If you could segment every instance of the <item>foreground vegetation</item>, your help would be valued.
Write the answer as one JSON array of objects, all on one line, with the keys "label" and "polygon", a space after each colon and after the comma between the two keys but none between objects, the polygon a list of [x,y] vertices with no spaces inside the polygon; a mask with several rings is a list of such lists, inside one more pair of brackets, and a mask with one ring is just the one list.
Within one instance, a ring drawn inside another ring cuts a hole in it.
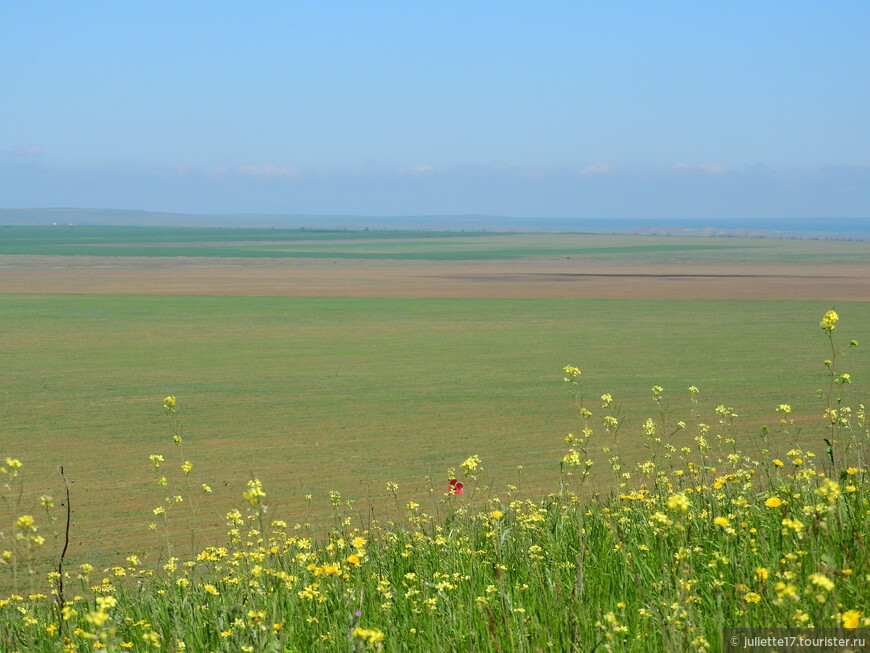
[{"label": "foreground vegetation", "polygon": [[[720,650],[723,627],[869,627],[870,565],[866,543],[870,528],[870,426],[841,355],[858,342],[838,342],[838,316],[830,310],[819,324],[830,349],[822,366],[826,380],[817,397],[819,420],[801,427],[814,433],[820,445],[818,455],[799,444],[791,405],[771,405],[777,425],[747,433],[737,409],[723,404],[708,413],[698,401],[704,393],[693,385],[685,389],[685,411],[678,411],[670,390],[653,385],[639,433],[630,436],[617,399],[585,391],[581,369],[566,365],[563,378],[576,403],[578,425],[565,439],[559,486],[535,500],[521,498],[522,468],[513,484],[484,484],[485,451],[468,457],[441,477],[428,478],[429,491],[401,506],[394,482],[385,489],[405,518],[381,523],[336,491],[330,493],[334,524],[323,536],[301,524],[287,524],[269,509],[270,497],[259,478],[250,478],[239,507],[226,512],[227,541],[206,547],[197,529],[199,497],[212,489],[192,482],[180,407],[172,395],[164,400],[171,442],[149,457],[159,500],[149,510],[152,529],[165,537],[161,551],[146,560],[131,554],[124,564],[97,570],[88,563],[50,573],[47,578],[30,572],[50,530],[62,535],[65,518],[61,501],[42,496],[45,515],[40,525],[22,501],[24,478],[20,461],[8,457],[2,467],[6,513],[2,562],[9,568],[14,593],[0,601],[0,646],[9,651],[301,651],[328,650],[445,651],[593,650],[644,651]],[[587,483],[595,466],[612,475],[612,492],[593,492]],[[626,442],[643,441],[643,460],[627,464]],[[172,523],[184,524],[185,538],[175,538]]]},{"label": "foreground vegetation", "polygon": [[[209,541],[222,537],[225,507],[236,499],[253,473],[269,488],[271,508],[288,521],[327,526],[331,520],[330,490],[367,499],[380,521],[395,517],[395,502],[384,481],[399,483],[397,495],[402,506],[426,491],[425,475],[436,477],[475,451],[486,457],[484,485],[516,483],[523,498],[539,498],[558,486],[561,437],[575,427],[570,400],[554,372],[568,361],[582,361],[587,388],[613,394],[625,418],[620,434],[624,466],[632,467],[646,459],[641,425],[648,415],[650,385],[661,384],[676,412],[689,405],[683,389],[692,384],[701,387],[698,410],[708,416],[719,402],[739,407],[741,432],[756,433],[774,417],[771,407],[791,403],[796,445],[816,446],[817,434],[805,426],[817,418],[818,400],[809,392],[824,382],[813,318],[831,306],[821,302],[764,302],[746,302],[503,300],[0,295],[5,337],[0,339],[3,454],[20,458],[26,467],[25,501],[36,504],[42,492],[58,493],[62,484],[55,467],[64,464],[75,494],[70,562],[107,566],[131,554],[153,551],[162,538],[141,528],[142,497],[153,491],[145,460],[162,446],[166,426],[154,400],[172,393],[180,398],[187,427],[186,454],[196,465],[190,480],[214,487],[199,507],[199,532]],[[870,337],[870,303],[837,304],[849,319],[849,335],[863,342]],[[584,487],[604,491],[611,487],[612,475],[599,460]],[[849,357],[850,372],[858,379],[870,375],[870,359],[862,355]],[[517,465],[523,465],[522,482],[512,481]]]}]

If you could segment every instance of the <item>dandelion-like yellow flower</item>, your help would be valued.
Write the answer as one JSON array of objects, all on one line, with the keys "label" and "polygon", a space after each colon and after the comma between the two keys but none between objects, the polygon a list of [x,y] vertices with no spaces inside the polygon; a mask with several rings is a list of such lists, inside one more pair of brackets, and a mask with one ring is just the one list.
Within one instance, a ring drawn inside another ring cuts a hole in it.
[{"label": "dandelion-like yellow flower", "polygon": [[382,631],[375,629],[364,629],[356,626],[352,632],[353,637],[364,641],[368,645],[376,644],[384,641],[384,634]]},{"label": "dandelion-like yellow flower", "polygon": [[761,601],[761,596],[754,592],[750,592],[744,595],[744,600],[750,603],[757,603]]},{"label": "dandelion-like yellow flower", "polygon": [[714,524],[720,526],[725,527],[730,526],[730,522],[727,518],[723,517],[716,517],[713,521]]},{"label": "dandelion-like yellow flower", "polygon": [[825,575],[821,573],[815,573],[809,576],[811,583],[824,589],[829,591],[834,589],[835,585],[833,581]]},{"label": "dandelion-like yellow flower", "polygon": [[769,497],[765,502],[765,506],[771,508],[776,508],[782,505],[782,500],[778,497]]},{"label": "dandelion-like yellow flower", "polygon": [[690,506],[690,503],[685,494],[679,493],[670,496],[667,500],[667,504],[669,509],[679,512],[686,512]]},{"label": "dandelion-like yellow flower", "polygon": [[504,514],[501,510],[495,510],[489,513],[490,517],[497,520],[502,518]]},{"label": "dandelion-like yellow flower", "polygon": [[844,628],[849,629],[855,629],[859,627],[862,614],[860,611],[853,609],[846,612],[841,615],[841,622]]}]

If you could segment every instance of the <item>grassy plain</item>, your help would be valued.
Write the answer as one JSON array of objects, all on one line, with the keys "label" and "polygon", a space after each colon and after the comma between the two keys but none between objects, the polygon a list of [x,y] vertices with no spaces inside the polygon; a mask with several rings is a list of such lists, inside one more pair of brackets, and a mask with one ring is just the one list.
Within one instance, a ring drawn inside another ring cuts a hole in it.
[{"label": "grassy plain", "polygon": [[[439,480],[447,468],[475,453],[486,458],[488,479],[504,484],[517,478],[515,466],[524,465],[522,486],[530,493],[552,487],[565,434],[578,426],[559,375],[565,363],[581,366],[590,397],[609,392],[640,420],[652,409],[649,386],[661,384],[674,406],[688,406],[685,387],[698,384],[708,417],[719,403],[733,405],[751,430],[776,419],[772,411],[780,402],[794,401],[798,423],[808,422],[802,437],[818,440],[818,407],[794,399],[822,378],[817,317],[835,302],[852,337],[867,340],[870,322],[870,243],[736,238],[437,232],[85,227],[0,227],[0,308],[2,323],[0,390],[6,408],[0,418],[5,454],[21,458],[35,475],[29,487],[31,500],[58,483],[54,465],[64,464],[75,481],[74,553],[98,552],[105,556],[147,546],[148,492],[157,497],[147,463],[149,453],[172,453],[159,401],[167,394],[177,394],[188,434],[186,455],[196,464],[192,477],[216,488],[210,505],[224,507],[254,473],[268,484],[275,509],[297,520],[322,518],[330,488],[384,507],[386,481],[395,481],[406,498],[422,490],[426,473]],[[870,369],[860,350],[850,364],[857,375]],[[206,518],[215,533],[220,518],[215,508]],[[637,436],[638,423],[625,426],[628,441]]]},{"label": "grassy plain", "polygon": [[46,227],[0,226],[0,255],[63,255],[109,257],[309,258],[322,259],[457,261],[563,257],[602,260],[617,258],[627,260],[653,261],[810,262],[867,263],[870,259],[870,244],[863,242],[759,238],[717,238],[559,233],[543,234],[513,233],[390,231],[319,231],[307,229],[227,229],[132,227]]},{"label": "grassy plain", "polygon": [[[37,532],[23,515],[37,515],[44,569],[60,548],[39,508],[40,494],[63,495],[56,464],[72,479],[72,545],[66,561],[70,588],[85,561],[97,567],[59,619],[49,595],[0,599],[0,649],[62,651],[64,635],[80,647],[227,651],[382,650],[453,650],[591,650],[718,650],[722,628],[729,625],[870,625],[865,607],[867,514],[866,450],[851,451],[858,468],[830,469],[824,455],[826,391],[831,381],[821,360],[832,355],[818,319],[833,306],[840,314],[835,340],[847,351],[836,365],[856,382],[838,387],[867,443],[864,416],[857,408],[870,368],[870,247],[869,243],[569,235],[272,232],[258,230],[76,229],[0,228],[0,379],[3,493],[2,541],[16,551],[0,577],[0,587],[45,588],[44,576],[21,576]],[[242,507],[228,551],[212,550],[194,566],[168,563],[155,506],[167,507],[173,554],[183,556],[226,541],[226,510]],[[594,435],[566,444],[565,435],[583,427],[561,369],[575,364]],[[596,461],[582,493],[601,492],[600,502],[578,503],[579,480],[559,474],[566,449],[579,466]],[[644,490],[619,497],[607,460],[614,452]],[[600,394],[611,393],[622,422],[619,445],[603,426]],[[177,396],[185,449],[177,449],[162,403],[167,394]],[[669,444],[700,447],[701,466],[676,471]],[[197,496],[198,548],[189,547],[190,495]],[[466,481],[465,496],[445,497],[446,481],[453,475]],[[329,547],[322,538],[332,518],[331,490],[341,493]],[[250,491],[253,477],[264,482],[269,512]],[[707,423],[712,459],[694,439]],[[664,475],[639,471],[636,464],[655,458]],[[642,434],[651,417],[665,445]],[[664,416],[652,398],[651,386],[663,386]],[[372,523],[405,513],[405,527]],[[790,403],[785,434],[776,408]],[[737,437],[737,455],[716,436]],[[694,415],[687,386],[700,387]],[[771,455],[759,455],[766,425]],[[820,457],[785,451],[804,444]],[[159,471],[147,460],[151,453],[165,456]],[[180,466],[193,462],[188,489]],[[678,418],[690,423],[669,439]]]},{"label": "grassy plain", "polygon": [[[59,485],[54,465],[63,464],[74,483],[73,555],[106,556],[151,547],[146,525],[160,499],[147,456],[162,452],[180,474],[160,403],[165,395],[176,394],[185,426],[186,457],[195,464],[191,479],[211,484],[216,493],[203,506],[207,534],[217,537],[221,521],[216,507],[234,503],[252,474],[265,481],[276,516],[316,522],[329,513],[327,491],[336,489],[382,517],[394,505],[384,483],[397,481],[402,500],[422,494],[427,473],[439,487],[449,469],[474,453],[486,461],[485,483],[516,483],[531,496],[555,486],[566,433],[579,427],[560,372],[565,364],[579,365],[593,410],[600,393],[610,392],[632,417],[623,430],[627,461],[639,461],[645,453],[639,442],[640,421],[657,413],[648,389],[658,383],[677,415],[689,408],[687,385],[699,385],[703,419],[715,425],[714,408],[721,403],[734,407],[746,432],[777,422],[776,405],[792,402],[801,440],[818,445],[823,437],[822,400],[812,401],[805,388],[823,386],[824,339],[818,329],[818,316],[831,306],[824,302],[731,302],[233,297],[7,295],[0,297],[2,376],[4,454],[22,459],[28,469],[29,501]],[[843,335],[870,343],[870,303],[837,303]],[[866,379],[870,363],[860,348],[851,352],[843,368]],[[525,466],[519,483],[516,465]]]}]

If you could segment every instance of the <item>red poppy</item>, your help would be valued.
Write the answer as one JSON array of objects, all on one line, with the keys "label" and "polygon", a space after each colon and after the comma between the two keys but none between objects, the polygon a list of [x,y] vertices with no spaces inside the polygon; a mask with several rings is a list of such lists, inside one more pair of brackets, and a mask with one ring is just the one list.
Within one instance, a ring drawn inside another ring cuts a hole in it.
[{"label": "red poppy", "polygon": [[456,479],[452,479],[449,481],[447,493],[450,494],[460,495],[464,493],[463,490],[464,484]]}]

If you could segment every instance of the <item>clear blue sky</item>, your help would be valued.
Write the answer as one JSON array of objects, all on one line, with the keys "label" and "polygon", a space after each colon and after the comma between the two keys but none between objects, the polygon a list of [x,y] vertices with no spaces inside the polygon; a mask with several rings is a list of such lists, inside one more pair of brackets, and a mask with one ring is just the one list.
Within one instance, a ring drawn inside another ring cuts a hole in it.
[{"label": "clear blue sky", "polygon": [[0,207],[67,206],[201,212],[400,214],[481,213],[520,216],[641,218],[870,217],[870,2],[735,1],[731,2],[530,2],[182,1],[0,0]]}]

